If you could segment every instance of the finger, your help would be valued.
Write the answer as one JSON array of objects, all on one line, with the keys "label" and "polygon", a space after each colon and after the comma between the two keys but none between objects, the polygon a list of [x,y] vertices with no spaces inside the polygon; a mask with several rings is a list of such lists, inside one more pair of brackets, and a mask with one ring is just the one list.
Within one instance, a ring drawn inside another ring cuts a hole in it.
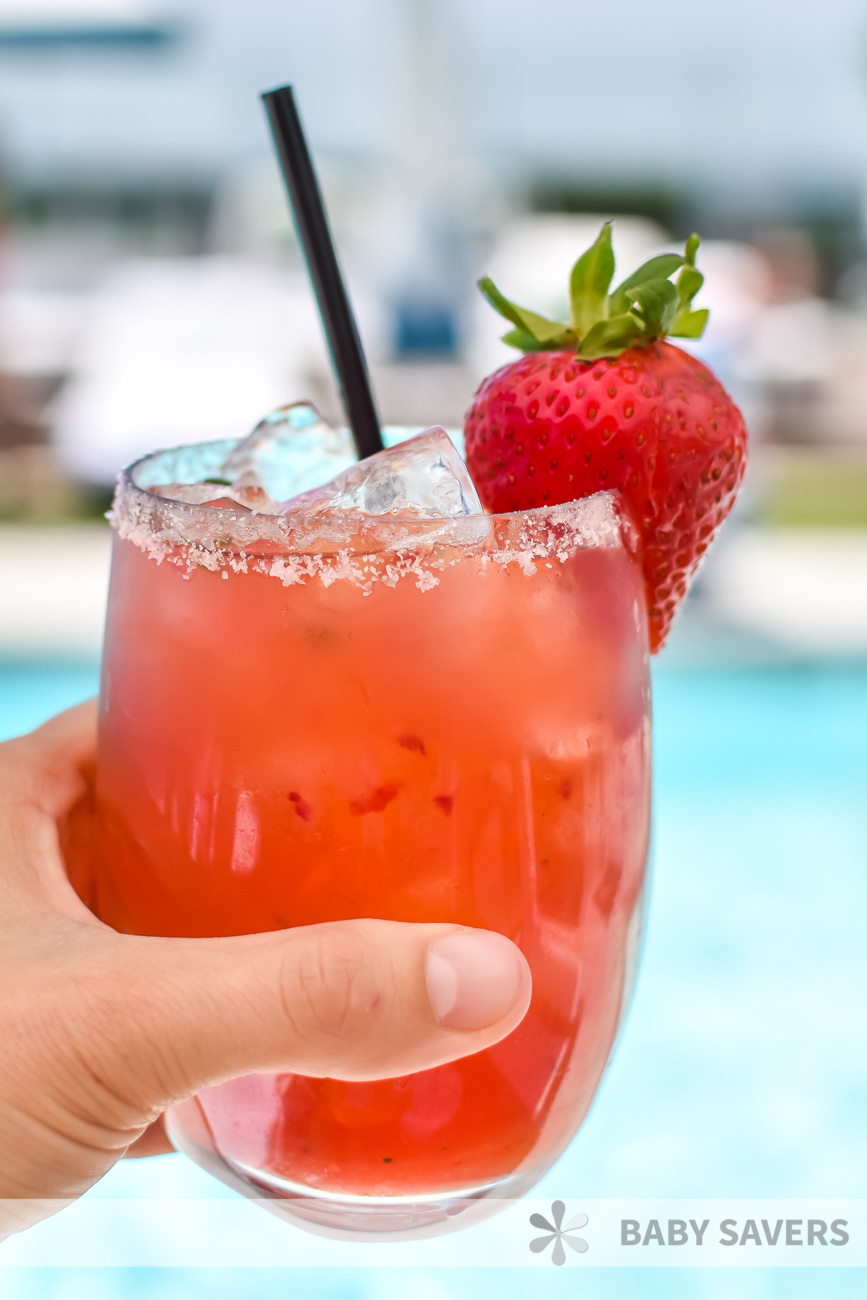
[{"label": "finger", "polygon": [[0,745],[0,788],[4,793],[0,814],[0,888],[3,918],[8,922],[23,909],[58,910],[79,920],[93,920],[73,891],[65,875],[58,842],[58,822],[85,792],[95,760],[96,730],[96,701],[89,701],[59,716],[27,735]]},{"label": "finger", "polygon": [[168,1137],[165,1129],[164,1116],[161,1115],[156,1121],[149,1125],[141,1135],[128,1146],[124,1154],[128,1158],[142,1158],[156,1155],[173,1153],[176,1149]]},{"label": "finger", "polygon": [[94,698],[61,713],[30,733],[0,745],[0,761],[6,777],[3,787],[5,792],[14,791],[16,802],[32,802],[53,817],[61,816],[81,794],[84,781],[96,764],[97,702]]},{"label": "finger", "polygon": [[59,713],[19,739],[30,741],[55,753],[62,750],[76,762],[95,759],[98,704],[96,697],[92,697]]},{"label": "finger", "polygon": [[373,919],[312,926],[270,934],[224,939],[153,939],[113,935],[104,963],[88,962],[91,991],[76,999],[86,1010],[87,1042],[101,1041],[101,1068],[118,1076],[114,1095],[123,1094],[122,1079],[130,1080],[138,1107],[156,1111],[215,1082],[254,1071],[291,1071],[308,1075],[360,1080],[393,1077],[427,1069],[494,1044],[516,1027],[530,1005],[530,970],[520,950],[501,934],[446,925],[414,925]]}]

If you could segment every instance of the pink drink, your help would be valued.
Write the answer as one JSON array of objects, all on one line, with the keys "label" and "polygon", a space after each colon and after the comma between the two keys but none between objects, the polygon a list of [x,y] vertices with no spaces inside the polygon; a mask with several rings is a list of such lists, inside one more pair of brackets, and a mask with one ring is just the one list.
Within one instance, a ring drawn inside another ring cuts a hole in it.
[{"label": "pink drink", "polygon": [[228,1181],[290,1205],[298,1197],[325,1208],[306,1217],[340,1227],[362,1212],[372,1228],[401,1226],[393,1206],[425,1204],[431,1224],[454,1197],[516,1196],[533,1184],[568,1144],[587,1111],[612,1047],[633,957],[649,823],[649,696],[643,583],[609,496],[511,516],[416,522],[375,519],[366,525],[300,523],[160,500],[126,481],[119,501],[102,690],[98,784],[99,840],[92,877],[76,872],[81,894],[107,923],[131,933],[194,936],[238,934],[361,916],[411,921],[450,921],[498,930],[519,943],[533,970],[533,999],[525,1021],[505,1041],[475,1056],[404,1078],[367,1083],[260,1074],[207,1090],[171,1113],[171,1133],[184,1149]]}]

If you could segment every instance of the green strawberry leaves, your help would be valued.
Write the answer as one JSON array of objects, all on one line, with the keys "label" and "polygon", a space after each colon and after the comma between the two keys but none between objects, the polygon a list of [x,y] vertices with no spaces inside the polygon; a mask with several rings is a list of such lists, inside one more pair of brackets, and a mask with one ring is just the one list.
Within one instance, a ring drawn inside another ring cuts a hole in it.
[{"label": "green strawberry leaves", "polygon": [[685,258],[676,254],[663,254],[650,259],[624,280],[610,297],[610,315],[619,314],[629,309],[629,291],[656,280],[666,280],[685,264]]},{"label": "green strawberry leaves", "polygon": [[[586,360],[618,355],[630,346],[646,344],[665,336],[696,338],[701,336],[709,318],[707,309],[693,310],[692,301],[705,280],[694,264],[700,238],[694,234],[687,240],[684,255],[664,254],[651,258],[609,293],[615,267],[611,238],[611,222],[606,222],[593,245],[575,263],[570,274],[570,302],[571,324],[554,321],[508,300],[487,276],[478,285],[492,306],[515,327],[502,336],[504,341],[524,352],[573,349]],[[674,284],[670,277],[679,272]]]},{"label": "green strawberry leaves", "polygon": [[614,318],[596,322],[583,339],[578,349],[579,355],[588,360],[593,360],[608,356],[615,356],[637,342],[643,334],[643,327],[637,317],[631,314],[625,314]]},{"label": "green strawberry leaves", "polygon": [[695,339],[700,338],[703,334],[709,318],[709,309],[703,309],[695,311],[684,311],[676,319],[668,333],[672,337],[690,338]]},{"label": "green strawberry leaves", "polygon": [[516,328],[501,336],[503,342],[525,352],[542,351],[549,350],[551,345],[537,339],[522,329]]},{"label": "green strawberry leaves", "polygon": [[665,337],[669,332],[674,322],[678,305],[678,290],[668,279],[654,279],[626,292],[632,304],[633,310],[645,327],[645,331],[649,337]]},{"label": "green strawberry leaves", "polygon": [[709,315],[708,309],[692,310],[692,301],[704,282],[704,276],[695,268],[695,259],[699,244],[699,237],[695,233],[688,239],[685,250],[684,263],[677,280],[677,314],[668,332],[675,337],[697,338],[701,336],[707,323]]},{"label": "green strawberry leaves", "polygon": [[517,306],[503,296],[488,276],[477,282],[482,292],[494,308],[515,326],[519,334],[527,335],[536,342],[546,345],[551,348],[570,346],[570,340],[575,341],[574,332],[567,326],[549,319],[529,310]]},{"label": "green strawberry leaves", "polygon": [[607,222],[603,226],[597,240],[574,264],[570,278],[570,303],[573,326],[578,337],[583,338],[595,323],[608,315],[607,298],[615,267],[615,263],[611,240],[611,223]]}]

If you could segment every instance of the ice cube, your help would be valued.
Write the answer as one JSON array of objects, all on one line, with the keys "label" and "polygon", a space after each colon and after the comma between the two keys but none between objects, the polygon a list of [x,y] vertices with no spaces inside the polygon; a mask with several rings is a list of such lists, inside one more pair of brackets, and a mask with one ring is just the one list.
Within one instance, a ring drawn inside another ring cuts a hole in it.
[{"label": "ice cube", "polygon": [[298,402],[277,408],[264,417],[248,436],[238,443],[223,462],[220,473],[234,488],[261,487],[272,500],[279,502],[305,492],[355,463],[357,457],[350,433],[344,429],[336,429],[323,420],[314,407],[306,402]]},{"label": "ice cube", "polygon": [[279,506],[259,486],[231,486],[218,477],[191,484],[177,482],[149,485],[147,490],[157,496],[182,503],[198,505],[214,505],[218,500],[223,508],[235,508],[261,514],[279,514]]},{"label": "ice cube", "polygon": [[329,482],[285,502],[281,508],[285,514],[303,513],[316,514],[338,510],[376,515],[410,515],[422,518],[450,518],[482,513],[482,506],[465,464],[444,429],[436,425],[406,442],[378,453],[340,473]]}]

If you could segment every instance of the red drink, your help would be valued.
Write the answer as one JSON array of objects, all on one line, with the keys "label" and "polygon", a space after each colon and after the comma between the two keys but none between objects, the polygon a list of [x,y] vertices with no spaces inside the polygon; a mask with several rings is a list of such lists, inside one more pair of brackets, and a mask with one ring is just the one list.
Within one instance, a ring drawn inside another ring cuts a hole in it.
[{"label": "red drink", "polygon": [[[533,999],[527,1017],[506,1040],[472,1057],[404,1078],[365,1083],[260,1074],[209,1089],[171,1113],[171,1131],[182,1147],[222,1176],[276,1197],[323,1196],[333,1204],[389,1205],[396,1198],[448,1199],[485,1190],[500,1196],[524,1192],[565,1148],[586,1113],[612,1046],[628,976],[647,846],[649,811],[649,707],[645,608],[640,568],[627,548],[609,496],[493,519],[300,523],[160,500],[127,481],[120,492],[102,687],[97,791],[100,832],[92,877],[77,886],[99,916],[122,932],[187,936],[238,934],[361,916],[410,921],[444,921],[499,930],[520,945],[533,971]],[[138,481],[160,481],[146,463]]]}]

